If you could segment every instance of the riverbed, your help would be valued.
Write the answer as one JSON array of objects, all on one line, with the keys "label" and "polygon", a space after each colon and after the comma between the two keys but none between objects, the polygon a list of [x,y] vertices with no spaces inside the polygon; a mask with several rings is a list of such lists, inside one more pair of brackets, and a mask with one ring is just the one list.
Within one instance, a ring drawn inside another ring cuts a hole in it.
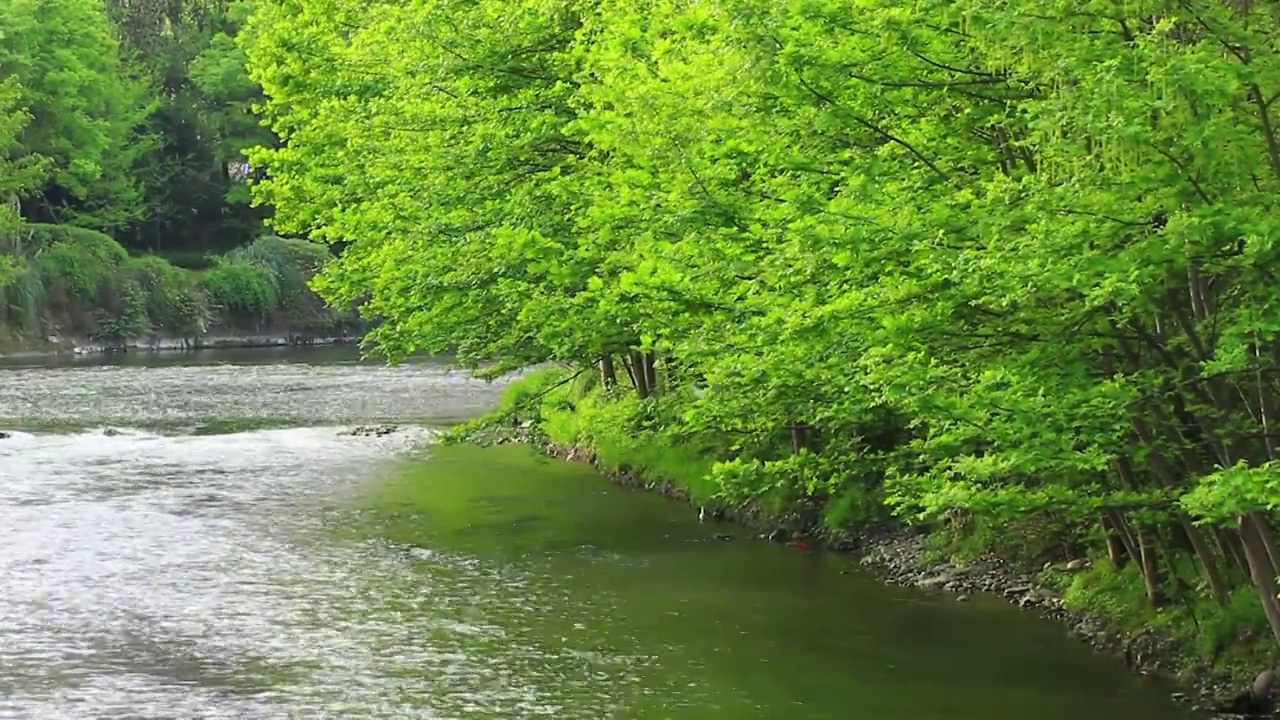
[{"label": "riverbed", "polygon": [[[612,486],[588,468],[538,457],[525,448],[434,448],[435,429],[485,410],[501,389],[427,360],[393,368],[359,360],[349,348],[329,348],[10,362],[0,367],[0,458],[0,719],[391,718],[517,718],[710,720],[866,718],[870,720],[1166,720],[1191,717],[1168,701],[1170,687],[1136,676],[1066,637],[1062,629],[993,599],[956,600],[878,584],[847,557],[805,552],[751,539],[731,526],[700,523],[687,506]],[[353,424],[395,423],[404,429],[381,438],[344,435]]]}]

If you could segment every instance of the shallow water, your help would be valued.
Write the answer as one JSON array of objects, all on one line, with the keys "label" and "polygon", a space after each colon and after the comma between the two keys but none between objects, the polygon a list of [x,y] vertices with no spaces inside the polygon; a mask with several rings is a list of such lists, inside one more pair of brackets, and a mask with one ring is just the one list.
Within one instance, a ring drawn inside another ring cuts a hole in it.
[{"label": "shallow water", "polygon": [[[685,506],[612,487],[585,468],[536,458],[522,448],[441,448],[424,458],[433,425],[468,416],[491,404],[498,389],[426,362],[393,369],[355,362],[349,351],[292,351],[285,353],[232,353],[118,363],[16,363],[0,370],[0,424],[28,429],[0,444],[0,718],[414,718],[927,719],[1151,720],[1185,717],[1166,702],[1168,689],[1129,674],[1065,637],[1058,627],[981,597],[967,604],[876,584],[840,556],[804,554],[759,541],[714,539],[732,527],[700,525]],[[340,435],[343,425],[368,421],[419,422],[423,427],[376,439]]]}]

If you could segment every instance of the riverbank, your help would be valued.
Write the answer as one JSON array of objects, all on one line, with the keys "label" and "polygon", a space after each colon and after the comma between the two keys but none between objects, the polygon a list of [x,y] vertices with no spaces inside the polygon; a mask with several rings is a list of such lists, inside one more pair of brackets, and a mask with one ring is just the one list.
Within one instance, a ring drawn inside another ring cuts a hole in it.
[{"label": "riverbank", "polygon": [[25,358],[55,355],[99,355],[126,352],[177,352],[224,349],[259,349],[291,347],[359,345],[363,336],[316,336],[275,333],[271,334],[216,334],[190,338],[158,337],[138,338],[112,343],[103,343],[84,338],[71,340],[61,339],[10,346],[0,351],[0,358]]},{"label": "riverbank", "polygon": [[[576,419],[578,403],[564,401],[566,396],[582,393],[568,388],[547,390],[545,381],[534,378],[513,384],[498,410],[486,418],[457,428],[445,441],[483,444],[526,443],[564,461],[590,464],[614,483],[690,503],[701,516],[746,528],[753,538],[854,555],[865,569],[887,584],[914,587],[966,602],[979,593],[994,596],[1062,624],[1068,633],[1098,652],[1118,658],[1134,673],[1167,677],[1181,688],[1172,699],[1209,714],[1221,701],[1250,686],[1255,674],[1271,664],[1270,637],[1229,615],[1197,617],[1195,608],[1186,614],[1179,609],[1146,609],[1137,577],[1116,583],[1116,573],[1105,567],[1106,559],[1080,554],[1035,566],[1003,554],[998,547],[957,553],[954,534],[936,525],[911,526],[888,518],[862,523],[832,524],[821,500],[799,497],[784,504],[756,502],[720,503],[698,478],[712,466],[710,459],[692,457],[688,447],[628,445],[624,451],[607,439],[602,448],[583,438],[578,421],[599,421],[599,416]],[[1228,649],[1207,654],[1205,644],[1224,622],[1234,635]],[[741,535],[726,528],[723,537]]]},{"label": "riverbank", "polygon": [[193,261],[190,257],[170,259],[157,255],[132,255],[109,235],[73,226],[28,224],[0,239],[0,354],[64,352],[80,354],[115,351],[264,347],[298,344],[329,344],[357,339],[366,327],[352,309],[332,309],[310,288],[310,281],[331,258],[328,247],[303,240],[263,236],[227,253],[202,257],[190,268],[173,263]]}]

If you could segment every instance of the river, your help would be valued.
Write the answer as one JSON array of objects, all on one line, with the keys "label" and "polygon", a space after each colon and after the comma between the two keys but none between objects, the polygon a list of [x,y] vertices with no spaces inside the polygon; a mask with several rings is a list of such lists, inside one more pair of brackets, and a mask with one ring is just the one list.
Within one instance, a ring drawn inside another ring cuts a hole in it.
[{"label": "river", "polygon": [[[523,448],[430,448],[432,427],[474,415],[492,403],[499,389],[426,361],[390,368],[359,361],[349,349],[316,349],[11,362],[0,366],[0,427],[15,431],[0,446],[0,719],[395,718],[509,718],[703,720],[992,720],[1173,720],[1190,716],[1168,702],[1169,687],[1134,675],[1066,637],[1061,628],[989,598],[965,602],[877,584],[845,556],[803,553],[761,541],[715,539],[735,528],[700,524],[687,506],[614,487],[583,467],[538,458]],[[395,422],[411,428],[379,438],[342,435],[352,423]]]}]

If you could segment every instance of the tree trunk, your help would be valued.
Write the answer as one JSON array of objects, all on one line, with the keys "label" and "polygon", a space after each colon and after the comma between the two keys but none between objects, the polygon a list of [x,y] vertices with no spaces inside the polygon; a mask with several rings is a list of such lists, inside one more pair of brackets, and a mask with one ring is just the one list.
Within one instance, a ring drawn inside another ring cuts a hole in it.
[{"label": "tree trunk", "polygon": [[[1140,556],[1138,542],[1124,518],[1120,510],[1113,509],[1109,509],[1104,512],[1106,512],[1115,531],[1130,558],[1137,562]],[[1142,571],[1141,565],[1138,571]]]},{"label": "tree trunk", "polygon": [[640,398],[645,399],[649,397],[651,393],[650,376],[650,369],[645,354],[640,352],[633,351],[631,354],[631,364],[634,385]]},{"label": "tree trunk", "polygon": [[1162,607],[1167,601],[1163,587],[1163,579],[1159,564],[1158,551],[1156,544],[1149,529],[1141,527],[1137,532],[1139,547],[1140,566],[1142,570],[1145,591],[1150,605],[1154,608]]},{"label": "tree trunk", "polygon": [[1280,575],[1280,546],[1278,546],[1268,518],[1258,512],[1254,512],[1249,515],[1263,544],[1272,567],[1272,575]]},{"label": "tree trunk", "polygon": [[1112,509],[1110,513],[1112,522],[1120,534],[1121,538],[1130,554],[1138,564],[1138,568],[1143,581],[1148,600],[1152,607],[1159,607],[1165,604],[1166,599],[1164,594],[1156,549],[1150,537],[1150,532],[1141,528],[1135,531],[1125,519],[1122,512]]},{"label": "tree trunk", "polygon": [[1242,574],[1247,574],[1249,569],[1239,535],[1232,533],[1228,530],[1220,527],[1214,527],[1214,533],[1224,557],[1230,559],[1238,572]]},{"label": "tree trunk", "polygon": [[1277,592],[1276,577],[1263,540],[1252,518],[1248,515],[1240,515],[1238,519],[1239,531],[1252,578],[1256,589],[1259,594],[1269,625],[1278,644],[1280,644],[1280,604],[1277,600]]},{"label": "tree trunk", "polygon": [[635,369],[633,366],[634,352],[631,356],[623,355],[622,358],[622,363],[630,382],[635,390],[636,390],[639,395],[640,390],[640,386]]},{"label": "tree trunk", "polygon": [[602,383],[605,388],[612,388],[616,386],[617,382],[616,370],[614,364],[612,354],[605,353],[600,359],[599,364]]},{"label": "tree trunk", "polygon": [[1119,533],[1104,512],[1101,516],[1101,524],[1107,548],[1108,557],[1113,567],[1118,570],[1123,568],[1130,556],[1127,551]]},{"label": "tree trunk", "polygon": [[1178,521],[1190,542],[1215,599],[1220,606],[1226,606],[1228,602],[1229,589],[1223,579],[1217,559],[1201,532],[1183,512],[1176,513]]},{"label": "tree trunk", "polygon": [[649,395],[655,394],[658,388],[655,357],[653,353],[642,353],[642,358],[647,389]]},{"label": "tree trunk", "polygon": [[809,427],[804,422],[793,422],[789,426],[792,449],[794,454],[798,454],[809,446]]}]

